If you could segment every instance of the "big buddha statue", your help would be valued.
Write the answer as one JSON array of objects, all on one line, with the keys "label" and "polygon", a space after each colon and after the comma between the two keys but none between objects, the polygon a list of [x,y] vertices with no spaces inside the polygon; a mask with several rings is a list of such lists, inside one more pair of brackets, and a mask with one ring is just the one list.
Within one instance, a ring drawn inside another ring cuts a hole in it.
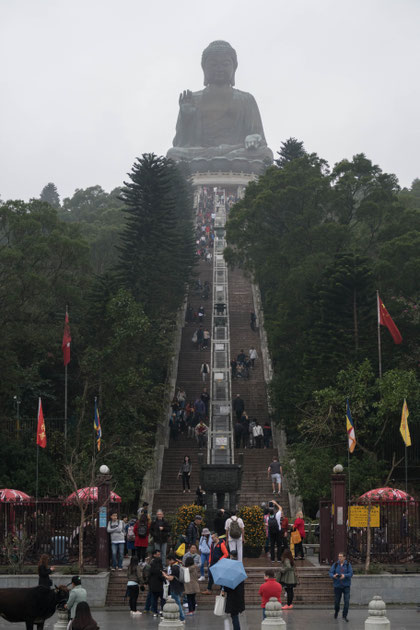
[{"label": "big buddha statue", "polygon": [[196,92],[188,90],[181,93],[179,99],[179,112],[173,146],[166,155],[177,161],[186,161],[190,164],[191,172],[209,172],[261,173],[273,160],[273,153],[267,146],[257,103],[252,95],[234,88],[235,82],[235,73],[238,65],[236,52],[227,41],[214,41],[203,51],[201,63],[204,74],[204,89]]}]

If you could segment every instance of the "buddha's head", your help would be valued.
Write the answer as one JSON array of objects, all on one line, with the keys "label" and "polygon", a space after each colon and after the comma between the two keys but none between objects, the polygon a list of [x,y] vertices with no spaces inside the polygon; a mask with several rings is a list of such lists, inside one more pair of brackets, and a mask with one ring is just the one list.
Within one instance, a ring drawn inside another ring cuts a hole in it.
[{"label": "buddha's head", "polygon": [[236,52],[229,43],[221,40],[213,41],[203,52],[201,64],[204,72],[204,86],[213,85],[235,85],[235,72],[238,65]]}]

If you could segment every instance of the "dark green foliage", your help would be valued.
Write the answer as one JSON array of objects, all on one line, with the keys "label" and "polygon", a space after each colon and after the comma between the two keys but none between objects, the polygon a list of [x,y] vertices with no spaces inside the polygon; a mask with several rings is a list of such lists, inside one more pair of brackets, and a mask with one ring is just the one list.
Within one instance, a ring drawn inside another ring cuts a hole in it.
[{"label": "dark green foliage", "polygon": [[178,307],[184,297],[186,285],[194,263],[192,211],[192,195],[190,186],[173,161],[151,154],[145,154],[136,161],[130,174],[131,182],[126,183],[120,198],[125,202],[124,211],[128,217],[121,240],[119,268],[123,282],[132,292],[136,299],[142,302],[148,314],[163,313]]},{"label": "dark green foliage", "polygon": [[276,153],[280,156],[275,162],[278,167],[282,168],[289,162],[295,159],[303,157],[306,153],[303,142],[298,141],[296,138],[292,137],[283,142],[279,152]]},{"label": "dark green foliage", "polygon": [[[327,164],[312,153],[287,157],[286,146],[299,148],[292,139],[283,145],[284,153],[281,168],[271,168],[257,181],[247,187],[245,197],[232,210],[227,227],[228,246],[224,254],[230,264],[241,266],[253,275],[261,288],[266,326],[274,368],[271,393],[278,421],[285,425],[289,443],[301,445],[302,470],[311,470],[310,447],[318,440],[325,444],[332,437],[340,442],[346,458],[345,415],[345,399],[354,393],[356,426],[362,410],[356,407],[364,397],[368,396],[363,413],[379,435],[361,432],[362,443],[372,460],[368,477],[384,482],[384,469],[391,467],[392,445],[388,445],[391,426],[399,421],[404,387],[398,387],[398,404],[383,410],[380,401],[383,394],[375,382],[377,371],[377,333],[376,288],[403,335],[404,343],[396,347],[387,330],[382,328],[384,382],[398,369],[400,382],[418,378],[418,351],[420,247],[420,206],[414,183],[413,190],[400,193],[395,176],[385,174],[362,154],[341,162],[330,173]],[[335,393],[337,373],[356,374],[366,360],[372,373],[353,391],[349,381]],[[302,493],[313,502],[315,488],[301,476]],[[323,434],[320,427],[331,429],[332,408],[337,419],[337,432]],[[336,443],[322,455],[325,462],[335,459]],[[417,393],[410,389],[411,403],[416,409]],[[354,457],[360,458],[363,449],[359,447]]]},{"label": "dark green foliage", "polygon": [[60,207],[60,200],[57,188],[54,183],[50,182],[45,186],[41,192],[40,197],[40,201],[51,204],[50,205],[58,210]]}]

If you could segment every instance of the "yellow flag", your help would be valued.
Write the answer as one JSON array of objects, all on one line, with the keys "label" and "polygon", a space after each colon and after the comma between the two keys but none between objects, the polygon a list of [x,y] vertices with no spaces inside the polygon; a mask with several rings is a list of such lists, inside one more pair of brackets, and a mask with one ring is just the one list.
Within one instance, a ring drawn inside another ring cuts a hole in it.
[{"label": "yellow flag", "polygon": [[400,428],[400,432],[402,436],[404,442],[407,447],[411,445],[411,439],[408,424],[408,419],[409,413],[406,401],[404,398],[404,404],[403,404],[401,420]]}]

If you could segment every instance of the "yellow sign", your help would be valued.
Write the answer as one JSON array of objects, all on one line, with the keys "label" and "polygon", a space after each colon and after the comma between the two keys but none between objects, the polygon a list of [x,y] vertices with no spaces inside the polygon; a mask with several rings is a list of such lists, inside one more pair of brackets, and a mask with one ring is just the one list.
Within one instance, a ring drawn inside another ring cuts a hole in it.
[{"label": "yellow sign", "polygon": [[[349,506],[349,527],[364,528],[368,526],[368,514],[369,506]],[[370,527],[380,527],[380,506],[370,506]]]}]

